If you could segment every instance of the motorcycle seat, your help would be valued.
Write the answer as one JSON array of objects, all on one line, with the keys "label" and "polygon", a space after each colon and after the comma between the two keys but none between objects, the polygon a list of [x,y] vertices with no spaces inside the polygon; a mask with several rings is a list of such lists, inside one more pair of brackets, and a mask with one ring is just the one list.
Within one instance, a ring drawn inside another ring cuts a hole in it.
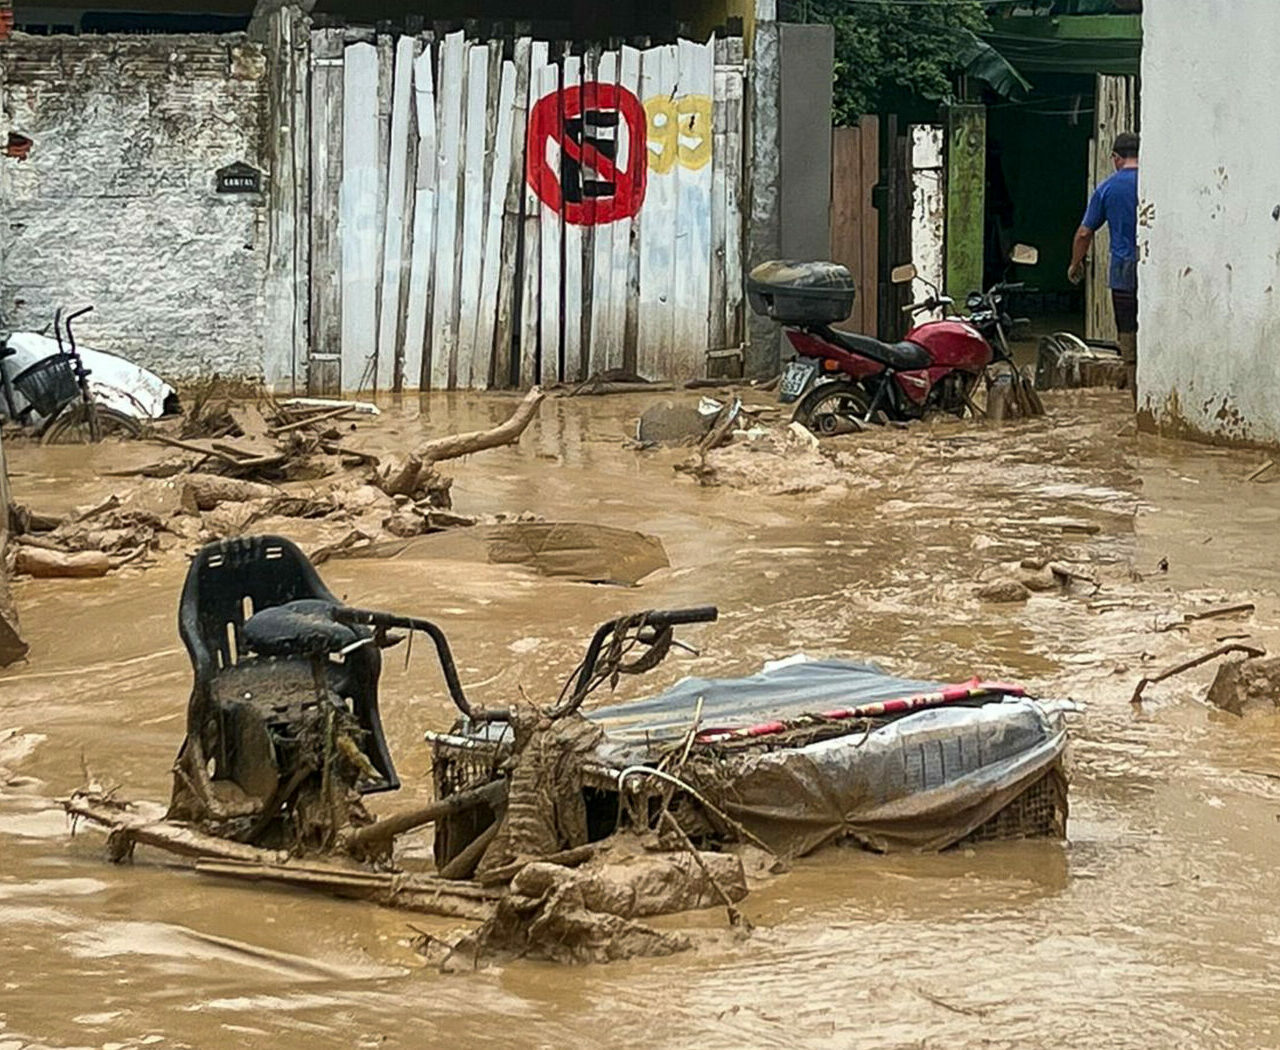
[{"label": "motorcycle seat", "polygon": [[906,341],[889,344],[869,336],[828,328],[824,335],[836,345],[849,352],[869,358],[895,370],[908,371],[926,368],[932,364],[932,359],[927,350],[916,344]]}]

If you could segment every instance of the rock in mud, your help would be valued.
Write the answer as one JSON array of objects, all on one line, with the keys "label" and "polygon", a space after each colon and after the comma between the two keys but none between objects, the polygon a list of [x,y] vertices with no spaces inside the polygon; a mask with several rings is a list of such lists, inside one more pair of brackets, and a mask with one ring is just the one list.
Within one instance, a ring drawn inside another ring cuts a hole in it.
[{"label": "rock in mud", "polygon": [[820,446],[820,442],[816,435],[801,423],[793,421],[787,426],[788,440],[803,448],[816,452]]},{"label": "rock in mud", "polygon": [[693,404],[679,405],[669,401],[650,406],[641,416],[637,432],[637,438],[641,444],[668,444],[691,443],[698,441],[708,432],[715,419],[715,415],[705,415]]},{"label": "rock in mud", "polygon": [[1030,596],[1030,591],[1024,583],[1016,579],[1009,578],[995,580],[985,584],[977,589],[976,594],[979,599],[990,602],[999,603],[1010,603],[1026,601]]},{"label": "rock in mud", "polygon": [[1046,592],[1060,589],[1062,581],[1049,565],[1043,564],[1037,568],[1024,567],[1019,571],[1018,580],[1024,587],[1033,592]]},{"label": "rock in mud", "polygon": [[410,506],[402,506],[383,520],[382,527],[393,536],[404,538],[414,537],[423,533],[427,528],[422,515]]},{"label": "rock in mud", "polygon": [[1242,715],[1251,710],[1271,711],[1280,706],[1280,656],[1236,659],[1221,665],[1206,697],[1210,703],[1233,714]]}]

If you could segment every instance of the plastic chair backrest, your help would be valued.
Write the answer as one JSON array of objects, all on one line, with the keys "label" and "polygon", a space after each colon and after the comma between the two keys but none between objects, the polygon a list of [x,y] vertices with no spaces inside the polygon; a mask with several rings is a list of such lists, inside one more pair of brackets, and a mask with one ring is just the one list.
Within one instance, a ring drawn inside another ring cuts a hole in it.
[{"label": "plastic chair backrest", "polygon": [[[319,599],[340,604],[320,578],[312,564],[293,542],[276,534],[229,538],[206,545],[198,551],[187,573],[179,608],[179,632],[191,658],[195,680],[193,700],[188,719],[188,733],[198,733],[210,712],[213,681],[222,670],[235,666],[246,654],[243,632],[244,623],[254,611],[300,599]],[[367,644],[345,657],[347,699],[362,726],[369,732],[369,759],[387,781],[379,791],[399,786],[380,724],[377,693],[382,658],[376,647]],[[362,636],[372,633],[360,628]]]}]

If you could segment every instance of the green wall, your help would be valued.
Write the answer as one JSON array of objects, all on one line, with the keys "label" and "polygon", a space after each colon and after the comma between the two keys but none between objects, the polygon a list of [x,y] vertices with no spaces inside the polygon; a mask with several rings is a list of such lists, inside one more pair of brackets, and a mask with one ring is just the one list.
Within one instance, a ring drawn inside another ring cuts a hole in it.
[{"label": "green wall", "polygon": [[981,287],[983,272],[983,244],[986,150],[984,106],[979,105],[955,105],[946,108],[946,180],[945,279],[946,291],[960,303],[969,292]]}]

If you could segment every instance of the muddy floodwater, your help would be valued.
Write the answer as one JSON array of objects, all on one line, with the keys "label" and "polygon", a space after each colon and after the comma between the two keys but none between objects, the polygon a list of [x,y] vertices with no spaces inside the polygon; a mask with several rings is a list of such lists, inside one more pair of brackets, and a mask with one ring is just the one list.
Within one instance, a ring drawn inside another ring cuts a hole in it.
[{"label": "muddy floodwater", "polygon": [[[1264,456],[1186,446],[1131,435],[1125,394],[1052,394],[1047,419],[994,430],[951,424],[835,441],[842,480],[810,492],[768,496],[751,487],[702,487],[672,469],[687,451],[629,451],[622,443],[645,401],[629,397],[548,401],[521,444],[452,464],[455,507],[467,513],[514,512],[640,529],[661,538],[672,564],[631,590],[540,578],[516,567],[436,560],[331,560],[320,571],[349,602],[431,617],[448,631],[469,693],[483,703],[552,699],[597,622],[627,610],[715,602],[722,620],[684,633],[702,655],[679,655],[621,692],[636,697],[691,673],[744,673],[791,652],[869,658],[904,676],[962,680],[974,674],[1022,680],[1042,695],[1077,699],[1068,841],[989,844],[936,856],[878,855],[837,847],[808,858],[746,899],[751,936],[733,937],[720,910],[660,921],[697,930],[697,950],[673,957],[575,969],[526,962],[444,976],[413,950],[414,926],[447,938],[458,924],[299,893],[202,878],[141,847],[131,867],[106,864],[102,833],[82,826],[73,837],[57,800],[92,778],[130,798],[167,799],[169,766],[182,735],[191,670],[175,629],[183,551],[95,580],[23,580],[15,588],[31,659],[0,674],[0,762],[10,773],[0,780],[0,1050],[24,1047],[716,1047],[1134,1047],[1280,1047],[1280,717],[1228,717],[1203,706],[1211,666],[1151,688],[1140,712],[1128,703],[1137,679],[1239,634],[1271,650],[1280,636],[1280,487],[1246,480]],[[429,796],[429,757],[422,731],[447,728],[452,712],[427,645],[386,654],[380,706],[405,789],[372,802],[378,810]],[[100,474],[155,449],[10,449],[15,499],[49,512],[89,503],[125,483]],[[504,417],[510,399],[443,398],[390,405],[375,428],[388,449]],[[979,602],[974,585],[999,564],[1034,555],[1066,561],[1099,581],[1009,605]],[[1163,630],[1188,611],[1225,601],[1254,601],[1255,614]],[[761,462],[776,475],[793,467],[776,455]]]}]

